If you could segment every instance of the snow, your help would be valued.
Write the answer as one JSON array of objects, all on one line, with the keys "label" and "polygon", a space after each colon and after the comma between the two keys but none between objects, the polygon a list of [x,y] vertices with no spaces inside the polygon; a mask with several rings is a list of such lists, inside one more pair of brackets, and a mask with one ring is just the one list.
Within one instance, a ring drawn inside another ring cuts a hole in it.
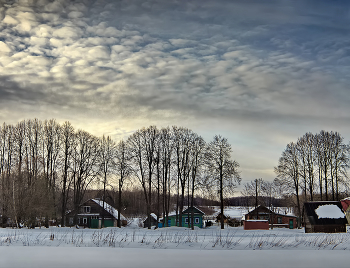
[{"label": "snow", "polygon": [[316,215],[317,214],[319,219],[322,218],[328,218],[333,219],[344,218],[345,216],[345,215],[337,205],[320,205],[315,211]]},{"label": "snow", "polygon": [[[93,201],[102,207],[111,214],[117,219],[118,219],[118,211],[113,207],[107,203],[97,199],[92,199],[92,201]],[[121,213],[120,215],[120,219],[122,220],[126,220],[126,219]],[[91,215],[90,213],[89,215]]]},{"label": "snow", "polygon": [[348,251],[350,247],[350,233],[329,234],[311,233],[305,234],[303,229],[294,229],[276,228],[272,230],[245,230],[241,227],[231,227],[221,230],[217,225],[204,229],[191,230],[187,228],[171,227],[152,230],[137,227],[138,219],[131,220],[134,224],[130,227],[118,228],[112,227],[101,229],[80,229],[65,227],[57,227],[29,229],[20,229],[0,228],[0,267],[83,267],[87,268],[104,267],[150,267],[154,268],[163,267],[261,267],[267,265],[273,267],[346,267],[348,262]]},{"label": "snow", "polygon": [[348,251],[326,251],[309,251],[295,250],[292,255],[287,251],[254,251],[248,250],[230,251],[172,250],[150,249],[108,248],[78,248],[24,247],[19,250],[17,247],[2,247],[0,250],[1,260],[0,267],[6,267],[17,268],[21,267],[32,268],[56,267],[75,268],[79,267],[90,268],[102,267],[107,268],[117,267],[128,268],[142,267],[147,268],[199,267],[204,268],[221,267],[219,268],[246,267],[268,267],[272,268],[289,267],[302,267],[307,268],[316,267],[320,268],[339,267],[347,267],[348,263]]}]

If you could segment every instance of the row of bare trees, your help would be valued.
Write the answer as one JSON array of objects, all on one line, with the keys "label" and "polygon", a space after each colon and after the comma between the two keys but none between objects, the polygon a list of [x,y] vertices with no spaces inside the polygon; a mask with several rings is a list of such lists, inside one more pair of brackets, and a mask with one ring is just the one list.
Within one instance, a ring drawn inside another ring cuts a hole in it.
[{"label": "row of bare trees", "polygon": [[[180,220],[187,196],[187,204],[193,205],[194,196],[199,190],[220,198],[223,210],[223,200],[226,194],[230,194],[240,182],[237,162],[231,159],[232,147],[225,138],[216,135],[211,143],[206,143],[202,137],[187,128],[177,127],[159,129],[153,126],[135,131],[126,141],[115,142],[109,137],[98,138],[83,130],[75,130],[69,122],[58,124],[54,119],[42,121],[36,119],[22,121],[15,125],[3,124],[0,128],[0,206],[3,223],[9,218],[18,223],[35,224],[35,218],[60,219],[63,227],[66,223],[65,215],[68,210],[77,211],[84,200],[86,191],[101,186],[103,202],[109,188],[118,191],[118,211],[121,211],[123,185],[128,181],[137,182],[143,192],[148,215],[153,212],[155,203],[158,217],[163,214],[166,225],[169,212],[175,208],[171,200],[176,196],[175,210]],[[120,214],[117,221],[120,227]]]},{"label": "row of bare trees", "polygon": [[[127,142],[129,146],[131,155],[131,163],[135,175],[138,179],[144,193],[145,202],[147,206],[147,215],[151,214],[152,194],[154,188],[156,192],[157,215],[163,215],[165,225],[167,225],[169,212],[173,209],[170,203],[170,199],[172,194],[176,196],[176,218],[181,219],[186,197],[187,197],[187,204],[193,206],[194,202],[195,191],[204,191],[209,194],[219,196],[222,211],[224,197],[231,193],[240,182],[241,179],[238,170],[239,164],[231,158],[232,149],[226,138],[216,135],[211,143],[206,143],[202,137],[187,128],[180,127],[164,128],[160,130],[153,126],[151,127],[140,129],[128,138]],[[178,223],[181,228],[182,221],[179,219]],[[192,218],[192,229],[194,222]]]},{"label": "row of bare trees", "polygon": [[125,142],[121,141],[117,144],[108,137],[98,138],[83,130],[75,130],[68,121],[60,125],[54,120],[48,120],[42,121],[35,119],[33,120],[25,120],[13,126],[4,124],[0,127],[0,175],[1,181],[0,194],[1,214],[4,225],[9,217],[17,224],[25,222],[29,225],[34,225],[37,218],[54,219],[61,219],[62,225],[66,224],[65,214],[69,210],[78,211],[79,206],[84,200],[85,192],[99,182],[103,182],[104,191],[108,182],[112,177],[119,185],[120,190],[124,180],[130,172],[125,163]]},{"label": "row of bare trees", "polygon": [[345,144],[342,136],[337,132],[332,132],[322,131],[317,134],[307,133],[298,139],[296,143],[293,142],[289,143],[279,159],[278,166],[274,168],[278,179],[294,191],[299,215],[301,215],[301,198],[303,201],[326,200],[339,200],[342,194],[348,192],[348,178],[347,169],[349,166],[349,155],[350,149],[349,145]]}]

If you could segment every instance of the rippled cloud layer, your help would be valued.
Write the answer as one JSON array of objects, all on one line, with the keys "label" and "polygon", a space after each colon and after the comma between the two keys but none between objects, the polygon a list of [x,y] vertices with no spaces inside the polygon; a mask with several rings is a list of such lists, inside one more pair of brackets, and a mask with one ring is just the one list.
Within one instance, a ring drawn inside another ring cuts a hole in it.
[{"label": "rippled cloud layer", "polygon": [[249,180],[258,177],[273,178],[273,167],[285,145],[308,131],[317,131],[323,129],[340,131],[347,140],[350,135],[348,128],[350,111],[349,76],[350,71],[349,4],[344,1],[286,1],[198,1],[79,0],[75,1],[67,0],[10,1],[0,0],[0,120],[10,123],[27,118],[55,118],[59,121],[68,120],[77,126],[99,135],[106,134],[118,138],[126,136],[135,129],[152,124],[163,126],[176,124],[189,127],[209,140],[216,132],[228,137],[236,152],[235,157],[242,167],[243,178]]}]

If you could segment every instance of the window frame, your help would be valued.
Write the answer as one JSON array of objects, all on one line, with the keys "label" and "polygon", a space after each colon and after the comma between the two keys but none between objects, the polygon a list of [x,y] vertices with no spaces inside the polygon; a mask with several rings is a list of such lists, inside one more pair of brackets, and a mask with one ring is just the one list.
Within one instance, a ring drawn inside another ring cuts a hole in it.
[{"label": "window frame", "polygon": [[86,213],[91,213],[91,206],[83,206],[83,212]]}]

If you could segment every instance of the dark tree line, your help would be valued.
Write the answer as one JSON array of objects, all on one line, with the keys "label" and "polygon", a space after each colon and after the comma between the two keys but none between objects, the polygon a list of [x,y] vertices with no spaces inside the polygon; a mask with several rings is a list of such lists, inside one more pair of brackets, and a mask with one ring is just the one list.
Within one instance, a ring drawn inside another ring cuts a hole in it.
[{"label": "dark tree line", "polygon": [[[86,199],[86,192],[100,187],[102,200],[105,201],[112,196],[108,192],[112,191],[118,193],[112,203],[117,203],[118,212],[122,210],[122,194],[125,183],[133,184],[133,188],[138,186],[142,192],[148,216],[152,212],[164,217],[166,225],[169,212],[174,210],[180,219],[185,205],[195,205],[196,194],[209,194],[222,201],[230,195],[240,181],[237,162],[231,159],[232,148],[226,139],[216,135],[211,143],[206,143],[200,136],[189,129],[175,126],[161,129],[153,126],[135,131],[126,141],[115,142],[109,137],[98,138],[83,130],[75,130],[69,122],[58,124],[54,119],[42,121],[35,119],[22,121],[15,125],[3,124],[0,128],[0,206],[3,224],[10,218],[16,224],[34,225],[37,218],[55,219],[61,222],[62,226],[66,225],[65,212],[72,210],[77,212],[79,207]],[[183,222],[179,221],[179,227]]]}]

